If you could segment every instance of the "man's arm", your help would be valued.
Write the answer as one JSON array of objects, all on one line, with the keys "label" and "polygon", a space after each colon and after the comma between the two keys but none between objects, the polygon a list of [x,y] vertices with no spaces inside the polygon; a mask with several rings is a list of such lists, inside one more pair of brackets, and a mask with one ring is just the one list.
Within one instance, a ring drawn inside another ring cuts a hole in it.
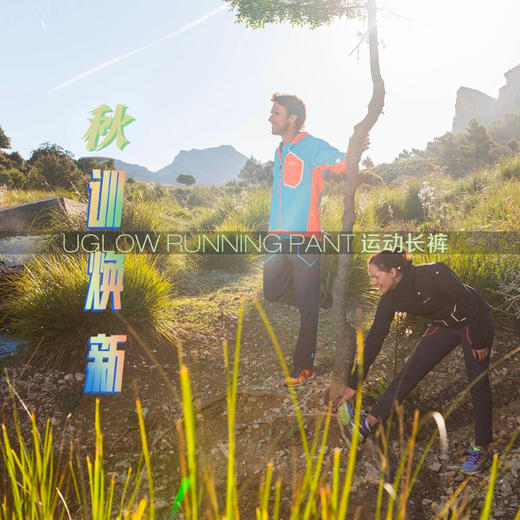
[{"label": "man's arm", "polygon": [[[321,144],[315,157],[315,164],[325,170],[333,172],[344,172],[346,168],[346,154],[333,147],[324,141],[321,141]],[[370,141],[368,136],[364,141],[363,148],[363,152],[369,148]]]},{"label": "man's arm", "polygon": [[320,141],[320,145],[314,158],[313,162],[318,168],[335,172],[344,172],[346,165],[346,154],[340,151],[336,148],[330,145],[324,141]]}]

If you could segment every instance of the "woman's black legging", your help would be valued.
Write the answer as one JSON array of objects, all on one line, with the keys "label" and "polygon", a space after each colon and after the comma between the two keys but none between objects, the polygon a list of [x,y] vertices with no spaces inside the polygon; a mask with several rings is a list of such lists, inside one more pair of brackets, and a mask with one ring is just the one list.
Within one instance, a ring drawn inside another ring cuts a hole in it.
[{"label": "woman's black legging", "polygon": [[[383,421],[389,416],[394,400],[400,403],[428,372],[458,345],[462,344],[468,379],[470,383],[489,367],[489,356],[483,361],[479,361],[473,357],[472,346],[469,341],[467,326],[456,329],[439,326],[430,326],[420,340],[407,362],[396,378],[373,407],[370,413]],[[475,443],[479,446],[487,446],[492,440],[492,405],[491,390],[487,372],[470,390],[472,398],[475,424]],[[492,348],[494,333],[494,327],[491,313],[486,313],[482,318],[481,325],[484,329],[486,340],[486,347]]]}]

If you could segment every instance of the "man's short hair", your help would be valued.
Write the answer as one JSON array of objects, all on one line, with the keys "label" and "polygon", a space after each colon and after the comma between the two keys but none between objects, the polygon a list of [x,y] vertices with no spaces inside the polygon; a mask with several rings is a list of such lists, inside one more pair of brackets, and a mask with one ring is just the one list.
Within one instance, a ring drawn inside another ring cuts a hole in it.
[{"label": "man's short hair", "polygon": [[301,99],[294,95],[278,93],[274,93],[271,99],[272,102],[276,102],[281,105],[287,109],[288,115],[297,115],[296,126],[299,131],[304,125],[306,118],[306,108],[304,103]]}]

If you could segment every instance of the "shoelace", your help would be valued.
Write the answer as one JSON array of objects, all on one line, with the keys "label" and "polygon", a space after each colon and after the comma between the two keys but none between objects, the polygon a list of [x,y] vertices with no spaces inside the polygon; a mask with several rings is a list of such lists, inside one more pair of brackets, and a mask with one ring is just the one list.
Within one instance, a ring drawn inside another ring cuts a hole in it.
[{"label": "shoelace", "polygon": [[362,414],[360,418],[360,427],[367,432],[371,432],[371,428],[368,423],[366,413],[365,415],[363,411]]},{"label": "shoelace", "polygon": [[468,460],[468,462],[473,464],[477,463],[480,458],[483,454],[484,453],[480,450],[473,450],[473,452],[469,455]]}]

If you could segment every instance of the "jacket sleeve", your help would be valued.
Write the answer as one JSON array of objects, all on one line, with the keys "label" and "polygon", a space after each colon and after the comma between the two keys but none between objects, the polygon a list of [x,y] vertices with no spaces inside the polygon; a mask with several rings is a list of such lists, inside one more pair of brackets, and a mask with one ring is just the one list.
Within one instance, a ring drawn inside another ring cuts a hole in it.
[{"label": "jacket sleeve", "polygon": [[[362,380],[364,380],[372,363],[380,352],[383,342],[389,331],[395,313],[395,309],[392,302],[383,295],[378,305],[372,325],[365,341],[363,359],[363,369]],[[358,365],[349,376],[348,386],[353,389],[357,389],[358,380],[360,375]]]},{"label": "jacket sleeve", "polygon": [[473,349],[481,349],[486,347],[486,342],[483,330],[481,324],[481,314],[479,308],[478,302],[475,297],[450,268],[442,262],[438,262],[434,264],[435,268],[434,275],[437,285],[452,298],[455,303],[454,314],[461,316],[462,315],[468,318],[466,323],[467,331],[467,337]]},{"label": "jacket sleeve", "polygon": [[346,160],[345,153],[340,151],[336,148],[331,146],[327,142],[320,140],[314,160],[314,164],[318,167],[320,167],[324,170],[327,170],[335,172],[344,172],[346,167]]}]

